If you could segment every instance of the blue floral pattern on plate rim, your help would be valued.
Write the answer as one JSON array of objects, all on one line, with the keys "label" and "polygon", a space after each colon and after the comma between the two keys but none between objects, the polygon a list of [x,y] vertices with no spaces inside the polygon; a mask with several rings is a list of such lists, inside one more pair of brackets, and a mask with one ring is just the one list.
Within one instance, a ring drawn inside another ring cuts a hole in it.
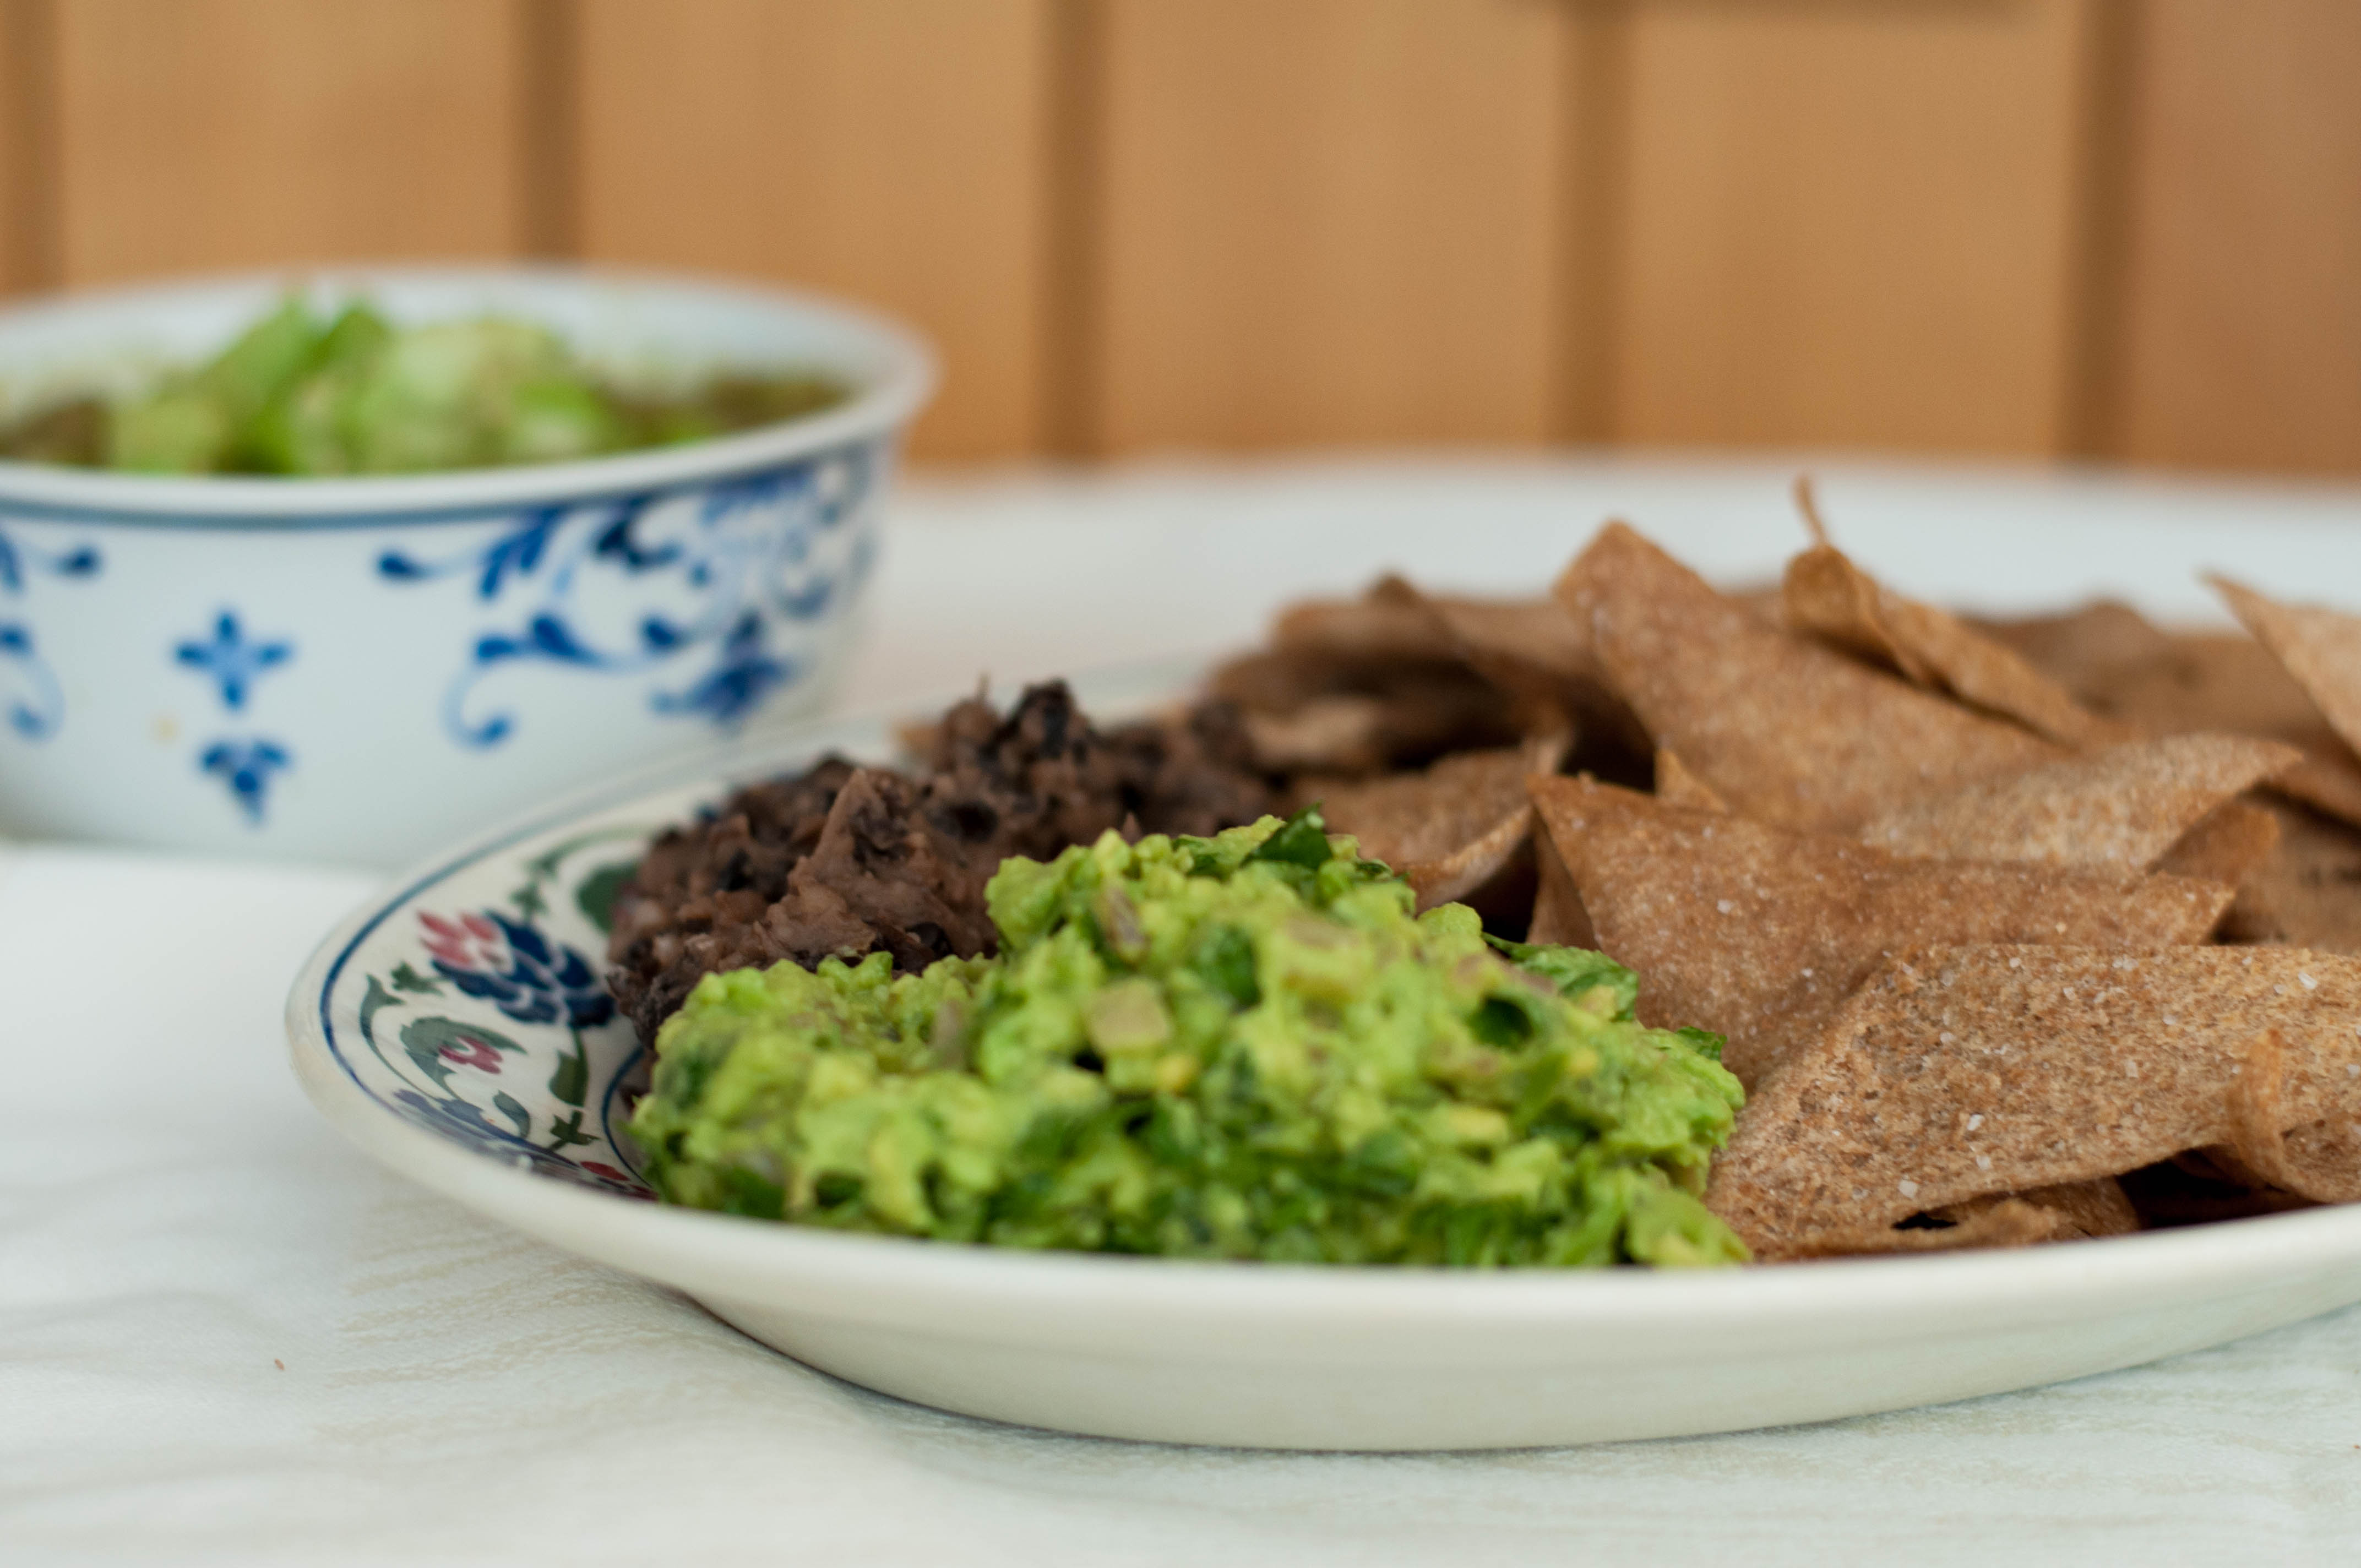
[{"label": "blue floral pattern on plate rim", "polygon": [[643,1052],[603,985],[605,907],[647,839],[663,823],[693,811],[719,784],[576,824],[525,829],[439,866],[380,902],[331,964],[316,1002],[319,1025],[335,1062],[370,1098],[411,1124],[522,1168],[625,1197],[647,1198],[635,1155],[620,1135],[625,1086]]},{"label": "blue floral pattern on plate rim", "polygon": [[[603,990],[604,913],[625,871],[657,830],[708,807],[737,782],[789,773],[830,751],[873,761],[895,754],[893,718],[873,716],[806,725],[731,753],[708,754],[607,784],[445,857],[370,900],[307,964],[291,1002],[291,1041],[305,1062],[319,1052],[367,1098],[411,1126],[522,1171],[615,1196],[647,1199],[636,1153],[621,1135],[626,1091],[644,1051]],[[1071,683],[1086,709],[1116,719],[1169,700],[1199,674],[1199,661],[1163,660],[1077,676]]]}]

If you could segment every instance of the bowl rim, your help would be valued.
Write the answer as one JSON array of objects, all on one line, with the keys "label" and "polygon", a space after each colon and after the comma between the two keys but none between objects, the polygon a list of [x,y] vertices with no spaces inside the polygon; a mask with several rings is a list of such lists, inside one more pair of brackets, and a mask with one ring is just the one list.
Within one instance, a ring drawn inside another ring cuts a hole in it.
[{"label": "bowl rim", "polygon": [[939,382],[938,360],[922,337],[889,317],[827,296],[742,279],[689,270],[567,262],[489,263],[354,262],[237,271],[48,293],[0,306],[0,329],[46,315],[115,310],[127,317],[221,296],[291,287],[363,290],[379,285],[500,285],[567,291],[605,290],[729,301],[776,316],[801,316],[849,333],[878,367],[852,400],[825,412],[682,445],[565,462],[361,477],[188,477],[137,475],[0,459],[0,509],[19,519],[109,522],[172,529],[293,529],[437,521],[527,504],[620,499],[725,477],[895,434],[928,401]]}]

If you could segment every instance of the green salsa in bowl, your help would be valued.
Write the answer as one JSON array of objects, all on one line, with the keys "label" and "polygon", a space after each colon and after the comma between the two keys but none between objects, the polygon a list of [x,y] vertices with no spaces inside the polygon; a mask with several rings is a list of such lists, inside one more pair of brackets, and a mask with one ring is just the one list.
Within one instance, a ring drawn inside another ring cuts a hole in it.
[{"label": "green salsa in bowl", "polygon": [[842,376],[818,368],[715,371],[673,385],[631,385],[588,360],[551,326],[518,316],[489,314],[401,326],[364,296],[327,307],[292,292],[219,352],[199,364],[169,369],[127,394],[71,396],[42,402],[0,426],[0,458],[147,474],[320,477],[412,474],[576,460],[688,443],[781,422],[843,404],[853,391]]}]

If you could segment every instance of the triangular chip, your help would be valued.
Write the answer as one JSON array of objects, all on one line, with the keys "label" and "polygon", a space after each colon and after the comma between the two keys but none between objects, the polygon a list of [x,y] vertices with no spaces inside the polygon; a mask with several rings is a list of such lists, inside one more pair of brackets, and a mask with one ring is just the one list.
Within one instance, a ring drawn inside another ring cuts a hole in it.
[{"label": "triangular chip", "polygon": [[2301,761],[2303,754],[2290,747],[2251,737],[2213,734],[2134,741],[2068,758],[2014,775],[1975,782],[1881,817],[1860,831],[1861,839],[1898,855],[1962,860],[2014,861],[2136,872],[2151,867],[2216,806]]},{"label": "triangular chip", "polygon": [[2279,846],[2243,882],[2234,921],[2252,905],[2263,926],[2258,935],[2293,946],[2361,956],[2361,831],[2296,806],[2273,803],[2263,807],[2275,822]]},{"label": "triangular chip", "polygon": [[1677,752],[1682,763],[1741,814],[1793,828],[1845,830],[1905,804],[1979,778],[2025,770],[2059,757],[2059,750],[2011,723],[1990,718],[1861,664],[1812,641],[1768,628],[1632,531],[1618,522],[1605,528],[1560,578],[1554,591],[1585,629],[1610,683],[1639,717],[1656,744]]},{"label": "triangular chip", "polygon": [[1600,672],[1579,627],[1554,599],[1489,598],[1426,594],[1398,576],[1388,575],[1372,585],[1361,604],[1389,614],[1418,619],[1438,647],[1461,653],[1497,654],[1573,683],[1599,681]]},{"label": "triangular chip", "polygon": [[[1276,711],[1242,703],[1242,723],[1258,766],[1268,772],[1359,775],[1426,762],[1460,750],[1495,745],[1516,739],[1517,732],[1499,694],[1487,684],[1455,668],[1440,673],[1406,675],[1380,693],[1342,691],[1314,696]],[[1237,701],[1218,681],[1214,694]],[[1234,663],[1220,674],[1226,677],[1242,667]]]},{"label": "triangular chip", "polygon": [[1598,939],[1575,884],[1548,832],[1536,830],[1532,835],[1538,886],[1525,939],[1536,944],[1597,948]]},{"label": "triangular chip", "polygon": [[2276,1028],[2284,1045],[2279,1115],[2295,1126],[2361,1113],[2361,961],[2295,949],[2200,947],[2151,950],[2019,946],[1924,948],[1897,958],[1865,983],[1822,1033],[1752,1093],[1712,1174],[1707,1201],[1762,1259],[1813,1253],[1828,1236],[1849,1236],[1980,1196],[2127,1172],[2188,1149],[2225,1142],[2231,1130],[2231,1091],[2260,1032]]},{"label": "triangular chip", "polygon": [[1660,748],[1655,752],[1654,797],[1663,804],[1719,814],[1729,814],[1728,804],[1685,766],[1675,752]]},{"label": "triangular chip", "polygon": [[1576,888],[1600,949],[1642,975],[1641,1016],[1658,1026],[1697,1025],[1725,1036],[1723,1064],[1752,1088],[1790,1050],[1809,1043],[1858,984],[1894,950],[1931,942],[2059,942],[2142,948],[2203,940],[2229,905],[2231,890],[2214,884],[2159,876],[2124,878],[2029,865],[1899,859],[1843,838],[1794,834],[1746,820],[1662,806],[1651,797],[1580,779],[1529,779],[1542,825]]},{"label": "triangular chip", "polygon": [[[2217,934],[2217,939],[2236,943],[2285,940],[2288,930],[2271,905],[2269,874],[2279,858],[2282,838],[2279,812],[2257,800],[2240,797],[2226,801],[2196,823],[2150,868],[2158,872],[2218,883],[2236,888],[2236,896]],[[2340,949],[2337,944],[2301,939],[2290,945]],[[2339,907],[2353,909],[2353,899],[2337,899]]]},{"label": "triangular chip", "polygon": [[1557,600],[1492,599],[1425,595],[1400,576],[1388,576],[1370,587],[1368,601],[1425,617],[1444,645],[1506,696],[1519,725],[1528,734],[1571,733],[1598,765],[1615,753],[1644,758],[1647,740],[1640,723],[1610,688],[1578,625]]},{"label": "triangular chip", "polygon": [[2237,885],[2243,883],[2268,862],[2281,842],[2280,820],[2268,808],[2245,799],[2227,800],[2191,826],[2152,866],[2158,871]]},{"label": "triangular chip", "polygon": [[2302,689],[2348,749],[2361,751],[2361,618],[2328,608],[2277,601],[2216,574],[2207,578],[2223,596],[2241,622],[2265,645]]},{"label": "triangular chip", "polygon": [[2316,705],[2261,643],[2242,635],[2164,632],[2121,604],[2101,603],[2072,615],[1984,624],[1982,630],[2015,648],[2068,687],[2088,708],[2152,735],[2213,731],[2262,736],[2297,746],[2307,753],[2305,761],[2276,778],[2272,789],[2348,821],[2361,823],[2361,761],[2323,720]]},{"label": "triangular chip", "polygon": [[2059,1219],[2057,1239],[2092,1239],[2134,1233],[2141,1228],[2139,1217],[2119,1182],[2111,1176],[2090,1180],[2041,1187],[2018,1193],[1981,1197],[1934,1211],[1934,1218],[1961,1224],[2004,1203],[2020,1202],[2052,1212]]},{"label": "triangular chip", "polygon": [[1355,835],[1363,855],[1384,861],[1403,874],[1417,892],[1421,909],[1467,898],[1509,867],[1524,847],[1531,832],[1532,810],[1523,782],[1529,773],[1548,773],[1558,764],[1565,749],[1562,738],[1543,738],[1520,748],[1457,753],[1420,773],[1400,774],[1330,788],[1320,804],[1329,830]]},{"label": "triangular chip", "polygon": [[1367,663],[1429,660],[1444,661],[1455,657],[1448,640],[1429,616],[1374,591],[1356,598],[1303,600],[1289,605],[1273,620],[1270,634],[1272,647]]},{"label": "triangular chip", "polygon": [[1834,547],[1822,543],[1790,560],[1783,583],[1783,609],[1788,626],[1891,668],[1916,685],[1950,693],[1975,707],[2010,718],[2063,745],[2082,746],[2125,738],[2125,731],[2085,709],[2068,690],[2012,650],[1954,615],[1888,590]]},{"label": "triangular chip", "polygon": [[2103,598],[2062,613],[2003,619],[1973,618],[1970,622],[1978,631],[2009,648],[2066,688],[2082,705],[2106,717],[2113,712],[2102,700],[2127,671],[2151,667],[2173,655],[2177,640],[2121,602]]}]

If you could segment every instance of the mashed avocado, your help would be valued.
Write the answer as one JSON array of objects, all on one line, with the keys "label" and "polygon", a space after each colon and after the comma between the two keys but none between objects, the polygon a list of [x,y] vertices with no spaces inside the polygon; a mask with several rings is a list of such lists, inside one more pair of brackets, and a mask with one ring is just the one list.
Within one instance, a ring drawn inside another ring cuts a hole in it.
[{"label": "mashed avocado", "polygon": [[1046,863],[1010,858],[987,889],[1002,952],[895,977],[887,955],[710,974],[659,1034],[653,1086],[631,1124],[660,1193],[686,1205],[840,1228],[1023,1246],[1283,1261],[1474,1265],[1715,1264],[1747,1255],[1696,1197],[1743,1095],[1708,1034],[1646,1029],[1632,1019],[1633,976],[1594,952],[1490,943],[1472,910],[1450,905],[1417,916],[1409,885],[1307,813],[1202,838],[1106,836]]}]

